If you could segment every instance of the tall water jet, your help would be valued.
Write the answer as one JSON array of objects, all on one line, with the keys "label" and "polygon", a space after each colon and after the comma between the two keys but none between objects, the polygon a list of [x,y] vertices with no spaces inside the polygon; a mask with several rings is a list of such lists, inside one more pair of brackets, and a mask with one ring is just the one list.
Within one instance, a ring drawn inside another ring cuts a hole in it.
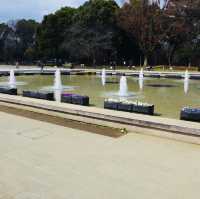
[{"label": "tall water jet", "polygon": [[58,68],[55,73],[54,88],[54,97],[56,101],[60,102],[61,100],[62,87],[61,74],[60,70]]},{"label": "tall water jet", "polygon": [[119,96],[122,97],[128,96],[128,89],[127,80],[126,76],[122,76],[120,80],[120,85]]},{"label": "tall water jet", "polygon": [[106,82],[106,70],[104,68],[102,71],[102,75],[101,79],[102,81],[102,85],[105,86]]},{"label": "tall water jet", "polygon": [[139,74],[139,86],[140,90],[143,90],[144,74],[143,70],[142,68]]},{"label": "tall water jet", "polygon": [[62,90],[62,84],[61,77],[61,73],[59,69],[57,69],[55,73],[54,87],[54,90]]},{"label": "tall water jet", "polygon": [[12,88],[16,88],[16,80],[14,70],[10,70],[9,83],[9,87]]},{"label": "tall water jet", "polygon": [[184,76],[184,90],[185,94],[187,94],[189,89],[189,74],[187,69]]},{"label": "tall water jet", "polygon": [[54,90],[54,98],[56,102],[61,102],[61,100],[62,90]]}]

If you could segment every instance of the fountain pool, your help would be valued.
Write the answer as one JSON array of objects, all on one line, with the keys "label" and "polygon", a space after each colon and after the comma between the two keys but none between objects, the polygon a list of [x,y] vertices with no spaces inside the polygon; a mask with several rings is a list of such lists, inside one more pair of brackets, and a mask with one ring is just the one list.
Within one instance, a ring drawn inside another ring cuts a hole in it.
[{"label": "fountain pool", "polygon": [[[138,77],[127,77],[128,92],[132,93],[136,93],[136,95],[129,96],[129,100],[134,100],[136,99],[140,101],[155,104],[155,112],[162,115],[162,117],[179,118],[181,108],[187,106],[196,107],[200,107],[200,80],[190,80],[190,86],[186,96],[184,89],[184,80],[162,79],[151,78],[146,79],[144,78],[143,86],[143,90],[141,93],[138,83]],[[86,76],[88,75],[78,76],[80,75],[72,76],[62,75],[62,83],[64,88],[74,88],[63,92],[75,93],[83,95],[88,95],[90,98],[91,104],[99,107],[103,107],[104,99],[110,95],[112,99],[112,93],[119,93],[119,84],[107,84],[103,87],[100,76]],[[25,85],[17,85],[18,90],[22,93],[23,90],[40,90],[46,88],[52,88],[54,84],[54,76],[47,76],[36,75],[32,76],[17,76],[16,79],[17,82],[25,82]],[[111,76],[107,76],[107,80],[110,81],[119,82],[120,77]],[[8,81],[6,77],[0,77],[0,83]]]}]

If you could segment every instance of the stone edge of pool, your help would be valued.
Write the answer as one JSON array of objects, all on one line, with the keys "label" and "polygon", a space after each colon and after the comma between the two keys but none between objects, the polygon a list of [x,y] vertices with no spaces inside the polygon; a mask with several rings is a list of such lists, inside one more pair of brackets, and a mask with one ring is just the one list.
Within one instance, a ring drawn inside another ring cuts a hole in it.
[{"label": "stone edge of pool", "polygon": [[0,104],[6,106],[39,113],[65,118],[78,121],[101,126],[105,126],[119,128],[126,128],[128,131],[133,132],[140,133],[162,137],[193,143],[200,144],[200,124],[196,123],[166,118],[162,118],[155,116],[150,116],[131,113],[108,110],[100,108],[94,107],[86,107],[69,104],[55,102],[29,98],[24,97],[20,96],[13,96],[4,94],[0,94]]}]

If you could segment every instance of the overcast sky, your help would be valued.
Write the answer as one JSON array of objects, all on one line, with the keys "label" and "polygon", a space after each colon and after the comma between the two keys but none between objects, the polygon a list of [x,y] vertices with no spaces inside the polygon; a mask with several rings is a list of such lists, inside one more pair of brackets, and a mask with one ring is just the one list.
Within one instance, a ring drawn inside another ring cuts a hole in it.
[{"label": "overcast sky", "polygon": [[[53,12],[61,7],[66,6],[76,7],[84,3],[87,0],[0,0],[0,22],[6,22],[9,20],[25,18],[28,19],[34,19],[38,21],[41,21],[42,17],[46,14]],[[124,0],[116,0],[120,2]]]}]

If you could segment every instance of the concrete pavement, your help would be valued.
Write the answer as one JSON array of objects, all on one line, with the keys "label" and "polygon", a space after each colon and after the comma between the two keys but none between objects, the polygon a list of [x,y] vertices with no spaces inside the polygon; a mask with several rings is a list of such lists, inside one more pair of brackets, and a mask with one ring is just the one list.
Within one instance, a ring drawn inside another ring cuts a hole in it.
[{"label": "concrete pavement", "polygon": [[131,199],[135,198],[142,199],[195,199],[199,197],[200,172],[200,146],[154,137],[132,133],[117,139],[112,138],[89,133],[85,131],[76,130],[9,114],[0,112],[0,199],[113,199]]}]

